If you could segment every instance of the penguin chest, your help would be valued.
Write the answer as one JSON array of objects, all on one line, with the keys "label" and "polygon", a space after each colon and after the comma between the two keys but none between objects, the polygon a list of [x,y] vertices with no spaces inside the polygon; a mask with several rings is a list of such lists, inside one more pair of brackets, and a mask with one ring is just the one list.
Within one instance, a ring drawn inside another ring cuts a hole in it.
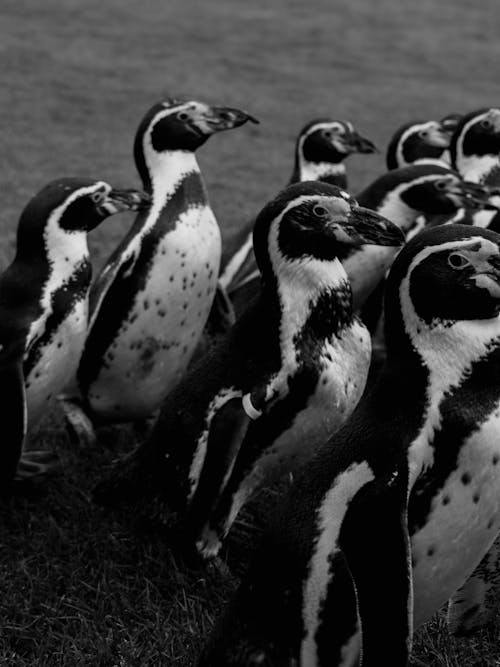
[{"label": "penguin chest", "polygon": [[87,328],[88,314],[88,302],[86,297],[75,302],[73,306],[53,329],[46,327],[44,332],[33,343],[28,356],[34,360],[33,364],[29,369],[25,378],[26,396],[28,412],[28,430],[35,426],[45,413],[49,401],[61,391],[75,375],[83,348]]},{"label": "penguin chest", "polygon": [[[312,455],[317,447],[325,442],[348,418],[361,398],[366,382],[371,352],[371,343],[369,333],[363,325],[356,321],[343,331],[341,337],[328,340],[322,346],[317,366],[319,373],[313,392],[304,397],[303,408],[298,411],[288,427],[264,453],[261,463],[265,467],[274,465],[272,459],[276,459],[276,464],[279,468],[300,465]],[[300,392],[300,386],[293,391]]]},{"label": "penguin chest", "polygon": [[[500,528],[500,410],[498,407],[488,420],[466,440],[460,450],[456,467],[449,471],[435,470],[435,474],[443,476],[443,483],[433,497],[424,524],[419,521],[420,528],[411,536],[413,564],[415,628],[426,621],[464,582],[478,564],[493,542]],[[414,488],[411,493],[419,490]]]},{"label": "penguin chest", "polygon": [[93,408],[100,417],[125,420],[145,418],[155,410],[169,391],[177,384],[185,371],[204,328],[215,293],[220,260],[220,233],[212,212],[208,207],[190,209],[175,229],[164,236],[158,243],[139,292],[135,295],[127,320],[122,323],[117,335],[104,355],[102,367],[96,381],[90,386],[89,399]]}]

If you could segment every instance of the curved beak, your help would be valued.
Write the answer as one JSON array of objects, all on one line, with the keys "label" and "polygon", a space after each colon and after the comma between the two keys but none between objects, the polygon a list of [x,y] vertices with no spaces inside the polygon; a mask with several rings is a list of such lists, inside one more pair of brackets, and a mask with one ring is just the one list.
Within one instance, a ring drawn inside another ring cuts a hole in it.
[{"label": "curved beak", "polygon": [[215,132],[227,130],[238,127],[248,122],[259,124],[259,121],[253,116],[241,110],[228,107],[210,107],[206,115],[204,115],[204,120],[207,124],[210,132]]},{"label": "curved beak", "polygon": [[369,154],[380,152],[374,143],[361,135],[357,131],[353,131],[344,135],[344,144],[349,151],[354,153]]},{"label": "curved beak", "polygon": [[486,289],[494,299],[500,299],[500,255],[497,247],[497,252],[492,253],[483,258],[477,256],[472,258],[472,262],[476,270],[473,277],[477,286]]},{"label": "curved beak", "polygon": [[465,181],[451,186],[448,191],[458,205],[469,209],[500,210],[500,191],[476,183]]},{"label": "curved beak", "polygon": [[444,132],[448,133],[451,137],[455,131],[462,117],[459,113],[450,113],[439,121],[440,125]]},{"label": "curved beak", "polygon": [[405,241],[405,236],[402,230],[398,226],[374,211],[363,207],[352,207],[344,230],[354,243],[358,245],[376,245],[394,247],[399,247],[403,245]]},{"label": "curved beak", "polygon": [[134,189],[112,189],[109,193],[104,201],[99,205],[99,209],[107,215],[111,215],[128,210],[135,211],[142,210],[150,206],[151,197],[142,191]]}]

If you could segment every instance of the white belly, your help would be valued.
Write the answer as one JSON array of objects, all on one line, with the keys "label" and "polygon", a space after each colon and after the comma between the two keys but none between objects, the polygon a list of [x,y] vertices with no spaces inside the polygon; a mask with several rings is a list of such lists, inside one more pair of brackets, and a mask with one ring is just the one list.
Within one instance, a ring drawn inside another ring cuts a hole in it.
[{"label": "white belly", "polygon": [[88,396],[93,409],[101,418],[119,421],[145,418],[157,409],[168,392],[178,383],[186,369],[206,323],[216,288],[220,259],[220,233],[211,209],[206,207],[191,209],[179,222],[177,228],[165,236],[157,248],[151,269],[142,291],[136,295],[131,317],[123,323],[118,334],[104,355],[103,365],[96,380],[91,385]]},{"label": "white belly", "polygon": [[412,554],[415,564],[413,571],[415,603],[415,628],[431,617],[465,581],[478,564],[495,539],[500,527],[500,414],[496,411],[477,433],[473,434],[461,452],[458,469],[452,474],[434,502],[426,525],[412,536]]},{"label": "white belly", "polygon": [[28,431],[34,427],[43,416],[52,397],[56,396],[75,375],[82,352],[86,334],[88,312],[87,299],[76,303],[71,311],[54,334],[50,342],[43,349],[41,356],[25,380],[28,412]]},{"label": "white belly", "polygon": [[358,310],[383,278],[391,265],[398,251],[396,248],[377,246],[364,246],[361,250],[343,263],[349,278],[353,295],[353,304],[354,312]]}]

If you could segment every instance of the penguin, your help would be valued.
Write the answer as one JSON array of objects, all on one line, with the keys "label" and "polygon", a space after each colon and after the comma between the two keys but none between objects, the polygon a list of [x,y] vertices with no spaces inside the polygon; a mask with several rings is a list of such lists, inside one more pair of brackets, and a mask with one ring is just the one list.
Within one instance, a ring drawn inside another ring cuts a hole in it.
[{"label": "penguin", "polygon": [[[500,108],[492,107],[479,109],[466,114],[456,128],[451,145],[451,155],[457,170],[468,180],[485,184],[497,189],[500,185]],[[471,634],[494,622],[498,609],[497,601],[500,594],[500,538],[499,538],[468,581],[456,593],[449,602],[447,617],[448,627],[453,634],[459,636]],[[461,216],[474,225],[500,232],[500,214],[493,208],[500,205],[500,195],[494,193],[490,199],[491,209],[472,214]]]},{"label": "penguin", "polygon": [[317,181],[291,185],[266,206],[257,217],[254,232],[254,247],[262,279],[262,290],[226,337],[195,366],[165,401],[149,438],[130,456],[126,457],[97,489],[96,498],[104,503],[135,502],[138,497],[159,498],[179,516],[179,528],[188,549],[193,546],[203,559],[215,556],[242,506],[258,488],[298,466],[349,416],[364,390],[371,349],[369,334],[352,312],[350,287],[341,261],[355,245],[370,243],[399,247],[404,240],[399,228],[375,213],[360,207],[350,195],[333,185]]},{"label": "penguin", "polygon": [[46,412],[50,399],[58,394],[78,365],[86,334],[91,267],[86,234],[109,216],[121,211],[138,209],[148,204],[146,195],[135,190],[115,190],[108,183],[87,178],[62,178],[51,182],[32,198],[21,213],[17,231],[17,247],[14,260],[0,276],[0,393],[2,397],[2,413],[5,441],[0,451],[0,493],[8,492],[15,476],[22,479],[47,472],[51,455],[45,452],[23,451],[27,433],[31,432]]},{"label": "penguin", "polygon": [[199,667],[218,667],[262,665],[308,667],[348,667],[356,665],[407,665],[413,630],[427,621],[466,579],[499,533],[500,515],[500,235],[488,230],[456,224],[425,229],[402,248],[389,273],[385,300],[387,360],[381,375],[341,429],[319,448],[315,457],[297,474],[270,527],[266,531],[247,574],[213,634],[199,662]]},{"label": "penguin", "polygon": [[149,211],[140,212],[128,233],[107,261],[92,288],[89,329],[77,374],[77,380],[80,396],[64,402],[67,420],[82,441],[94,439],[92,424],[146,420],[160,405],[163,399],[182,377],[204,327],[216,289],[221,249],[220,232],[210,204],[195,153],[213,134],[241,126],[248,121],[257,122],[251,115],[237,109],[211,106],[199,101],[168,99],[149,108],[138,127],[134,145],[135,162],[145,190],[152,199]]},{"label": "penguin", "polygon": [[[370,154],[379,152],[374,143],[359,133],[349,121],[326,119],[313,120],[304,126],[296,139],[294,165],[291,177],[288,184],[314,180],[331,183],[345,190],[348,186],[346,173],[345,160],[351,153]],[[232,241],[223,250],[219,280],[220,287],[231,301],[236,317],[240,314],[255,292],[255,285],[259,280],[259,272],[256,265],[252,244],[253,220],[242,226]],[[210,329],[217,332],[221,329],[217,314],[210,318]]]},{"label": "penguin", "polygon": [[435,160],[449,165],[449,157],[448,150],[451,138],[451,134],[446,125],[439,121],[430,120],[430,121],[409,122],[400,127],[394,134],[389,143],[386,154],[386,164],[388,170],[404,167],[421,160]]},{"label": "penguin", "polygon": [[[450,152],[453,166],[462,176],[465,180],[486,185],[495,189],[500,188],[500,108],[493,107],[476,110],[464,115],[455,130],[450,146]],[[472,214],[461,213],[459,220],[482,227],[489,227],[495,231],[500,231],[500,216],[494,209],[500,205],[500,196],[494,191],[490,200],[493,205],[492,209],[478,212]]]}]

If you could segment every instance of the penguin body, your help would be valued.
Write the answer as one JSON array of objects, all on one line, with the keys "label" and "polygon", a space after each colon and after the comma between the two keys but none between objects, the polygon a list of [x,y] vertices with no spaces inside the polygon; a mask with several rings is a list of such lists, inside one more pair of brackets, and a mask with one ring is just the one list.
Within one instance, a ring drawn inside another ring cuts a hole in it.
[{"label": "penguin body", "polygon": [[[343,189],[347,189],[347,178],[344,160],[353,153],[367,154],[377,152],[376,147],[371,141],[358,133],[350,122],[327,119],[316,119],[304,126],[296,139],[294,168],[288,184],[316,180],[329,183]],[[241,314],[256,293],[259,276],[252,245],[252,234],[253,220],[240,229],[233,242],[223,249],[219,284],[231,299],[236,315]]]},{"label": "penguin body", "polygon": [[396,131],[388,145],[386,156],[386,162],[388,170],[404,167],[422,160],[435,160],[449,166],[449,154],[448,150],[452,136],[446,125],[439,121],[432,121],[406,123]]},{"label": "penguin body", "polygon": [[50,399],[61,391],[76,370],[85,339],[88,313],[88,294],[91,272],[86,234],[108,216],[119,211],[139,208],[146,201],[144,195],[136,191],[118,191],[102,181],[74,178],[65,178],[50,183],[35,196],[24,209],[18,227],[16,257],[0,278],[0,382],[3,386],[2,395],[12,393],[17,396],[14,409],[4,414],[8,420],[7,433],[17,434],[2,449],[4,459],[0,476],[2,489],[11,481],[16,472],[26,433],[36,425],[47,410]]},{"label": "penguin body", "polygon": [[500,524],[500,444],[500,236],[492,232],[454,224],[423,231],[405,246],[391,268],[385,293],[387,362],[375,385],[363,398],[347,423],[323,446],[297,477],[275,521],[266,534],[247,576],[219,624],[201,660],[200,667],[267,664],[306,667],[366,665],[407,665],[413,629],[426,621],[468,577],[496,537]]},{"label": "penguin body", "polygon": [[113,422],[136,420],[148,417],[182,376],[203,329],[214,296],[220,260],[220,233],[208,201],[206,191],[194,153],[213,133],[241,125],[252,118],[245,113],[224,107],[210,107],[199,102],[169,100],[151,108],[139,126],[135,142],[135,160],[145,188],[153,200],[149,211],[138,216],[131,230],[107,262],[93,289],[90,328],[78,373],[79,386],[88,411],[96,421]]},{"label": "penguin body", "polygon": [[236,323],[233,329],[195,366],[166,401],[149,440],[121,464],[111,478],[99,487],[98,496],[105,500],[129,499],[142,495],[162,496],[180,515],[180,526],[185,537],[205,557],[215,555],[241,507],[256,489],[309,458],[316,447],[348,417],[364,389],[370,356],[370,341],[366,330],[352,314],[350,288],[340,260],[352,244],[371,243],[401,244],[402,236],[398,229],[378,215],[361,208],[348,194],[329,184],[309,182],[288,187],[258,215],[254,233],[254,244],[263,279],[262,293]]}]

